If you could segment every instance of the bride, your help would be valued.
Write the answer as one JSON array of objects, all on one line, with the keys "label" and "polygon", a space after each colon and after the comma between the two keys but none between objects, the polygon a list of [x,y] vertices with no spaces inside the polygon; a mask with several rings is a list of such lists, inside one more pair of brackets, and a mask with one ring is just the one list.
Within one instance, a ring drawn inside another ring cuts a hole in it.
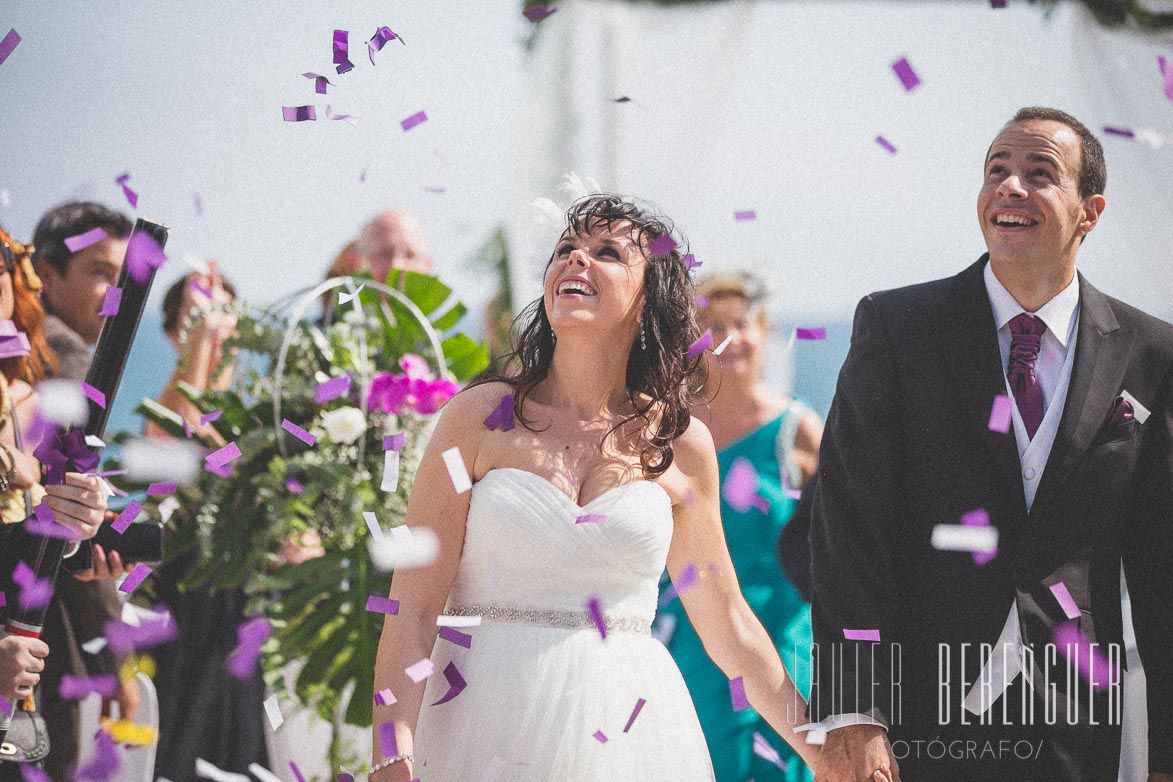
[{"label": "bride", "polygon": [[575,202],[545,273],[543,296],[528,308],[517,348],[518,374],[480,380],[446,404],[418,471],[407,511],[408,525],[433,529],[440,541],[439,558],[428,567],[396,572],[390,594],[399,610],[385,621],[375,669],[377,699],[372,782],[514,780],[712,780],[713,772],[689,694],[668,652],[647,631],[656,609],[657,583],[665,565],[705,649],[731,681],[730,709],[748,702],[811,765],[819,754],[793,728],[805,722],[805,705],[767,635],[741,595],[721,529],[717,462],[711,435],[688,411],[697,360],[687,354],[697,335],[692,281],[668,223],[623,197],[597,194]]}]

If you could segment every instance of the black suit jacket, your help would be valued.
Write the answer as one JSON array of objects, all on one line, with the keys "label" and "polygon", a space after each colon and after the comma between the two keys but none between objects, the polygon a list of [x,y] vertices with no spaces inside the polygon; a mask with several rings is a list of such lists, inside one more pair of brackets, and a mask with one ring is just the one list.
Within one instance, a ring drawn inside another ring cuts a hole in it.
[{"label": "black suit jacket", "polygon": [[[1006,393],[994,319],[983,281],[984,257],[956,277],[867,296],[858,306],[849,354],[841,371],[823,442],[811,534],[817,676],[810,706],[814,720],[836,713],[864,712],[891,726],[890,738],[930,739],[942,732],[940,644],[949,644],[950,720],[959,723],[960,700],[981,669],[979,644],[996,642],[1012,602],[1017,602],[1024,643],[1036,651],[1036,688],[1049,670],[1042,651],[1066,617],[1049,587],[1062,580],[1080,609],[1079,629],[1092,642],[1123,644],[1119,575],[1122,559],[1129,585],[1138,644],[1147,675],[1151,772],[1173,770],[1173,326],[1102,294],[1080,277],[1080,312],[1072,375],[1060,427],[1030,513],[1026,509],[1015,437],[987,429],[993,397]],[[984,507],[1000,535],[997,557],[980,567],[967,552],[936,551],[929,543],[934,526]],[[1112,731],[1092,724],[1086,697],[1070,716],[1079,724],[1062,737],[1044,725],[1041,736],[1069,743],[1073,758]],[[1120,391],[1127,390],[1152,412],[1146,423],[1112,424],[1110,417]],[[881,644],[845,641],[844,629],[879,629]],[[971,644],[964,664],[958,657],[964,644]]]}]

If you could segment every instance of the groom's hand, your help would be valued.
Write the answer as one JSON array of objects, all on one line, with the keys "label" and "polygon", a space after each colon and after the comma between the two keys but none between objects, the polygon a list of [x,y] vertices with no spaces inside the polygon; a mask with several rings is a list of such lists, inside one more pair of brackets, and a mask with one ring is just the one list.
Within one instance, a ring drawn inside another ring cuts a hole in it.
[{"label": "groom's hand", "polygon": [[900,782],[899,767],[887,738],[884,728],[874,725],[855,725],[828,731],[818,765],[820,771],[815,782],[878,782],[882,779],[888,782]]}]

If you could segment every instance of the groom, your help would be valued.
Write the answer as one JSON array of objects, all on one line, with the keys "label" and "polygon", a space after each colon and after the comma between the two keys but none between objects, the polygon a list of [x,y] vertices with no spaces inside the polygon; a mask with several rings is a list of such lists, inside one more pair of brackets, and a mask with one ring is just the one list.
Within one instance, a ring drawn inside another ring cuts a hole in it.
[{"label": "groom", "polygon": [[828,729],[823,755],[827,782],[867,780],[878,766],[911,780],[1116,780],[1120,749],[1122,626],[1120,591],[1121,562],[1128,583],[1139,650],[1147,673],[1149,782],[1173,778],[1173,327],[1101,293],[1075,271],[1077,250],[1104,210],[1105,167],[1100,143],[1077,119],[1054,109],[1026,108],[1003,127],[987,153],[977,212],[988,253],[956,277],[867,296],[857,308],[850,352],[843,367],[824,436],[811,536],[816,674],[809,715]]}]

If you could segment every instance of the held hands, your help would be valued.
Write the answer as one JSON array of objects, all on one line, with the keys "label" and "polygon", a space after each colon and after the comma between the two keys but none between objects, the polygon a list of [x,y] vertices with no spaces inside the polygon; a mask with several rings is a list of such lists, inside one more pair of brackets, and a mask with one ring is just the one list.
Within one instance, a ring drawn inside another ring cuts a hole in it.
[{"label": "held hands", "polygon": [[233,298],[225,289],[222,277],[216,269],[215,261],[210,261],[208,274],[193,275],[184,290],[180,313],[182,324],[193,313],[199,313],[200,317],[193,326],[183,347],[186,356],[202,350],[210,351],[211,366],[218,364],[222,356],[222,346],[235,329],[237,316],[228,307]]},{"label": "held hands", "polygon": [[41,672],[45,666],[44,659],[49,653],[49,648],[42,640],[12,635],[0,632],[0,695],[11,700],[25,697],[32,693],[34,687],[39,681]]},{"label": "held hands", "polygon": [[104,518],[107,505],[97,477],[72,472],[66,474],[66,483],[45,486],[47,496],[46,501],[58,522],[76,531],[85,540],[93,537],[97,532]]},{"label": "held hands", "polygon": [[875,725],[855,725],[828,731],[819,760],[816,765],[816,782],[900,782],[899,767],[884,729]]}]

